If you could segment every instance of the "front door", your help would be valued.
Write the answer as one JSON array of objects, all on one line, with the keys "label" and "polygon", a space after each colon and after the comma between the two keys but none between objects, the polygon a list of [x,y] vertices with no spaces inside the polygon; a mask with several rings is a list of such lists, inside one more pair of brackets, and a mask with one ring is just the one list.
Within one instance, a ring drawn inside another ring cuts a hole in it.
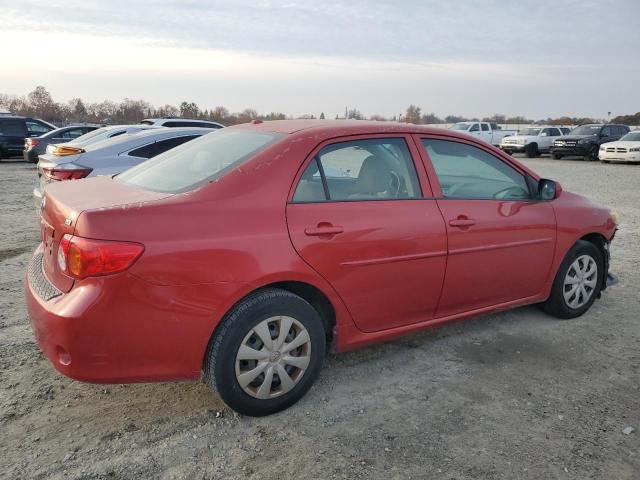
[{"label": "front door", "polygon": [[416,170],[412,155],[418,159],[417,150],[410,137],[380,138],[367,137],[325,144],[308,160],[287,208],[287,222],[292,243],[302,258],[332,285],[345,303],[359,329],[368,332],[378,331],[432,319],[441,291],[446,261],[446,231],[442,217],[435,201],[430,195],[424,169]]},{"label": "front door", "polygon": [[423,138],[421,142],[425,149],[430,177],[437,179],[440,197],[437,201],[444,218],[448,234],[448,260],[443,290],[436,317],[443,317],[540,295],[549,276],[555,247],[556,227],[554,211],[550,203],[536,200],[532,197],[524,172],[483,148],[460,141]]}]

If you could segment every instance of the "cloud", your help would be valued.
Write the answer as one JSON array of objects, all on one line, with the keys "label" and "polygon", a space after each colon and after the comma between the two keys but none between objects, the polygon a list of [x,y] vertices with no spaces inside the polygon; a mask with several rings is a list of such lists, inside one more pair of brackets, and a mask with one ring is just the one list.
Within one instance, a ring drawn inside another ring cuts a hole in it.
[{"label": "cloud", "polygon": [[604,9],[602,2],[589,0],[543,0],[508,2],[495,0],[471,1],[414,0],[405,2],[360,0],[261,1],[239,0],[206,2],[189,0],[185,1],[135,2],[117,0],[108,2],[24,0],[18,3],[0,2],[5,27],[12,30],[23,30],[93,34],[118,37],[160,45],[292,56],[321,56],[434,61],[517,62],[611,62],[613,49],[618,56],[633,55],[640,39],[637,23],[640,12],[640,2],[632,0],[612,2]]}]

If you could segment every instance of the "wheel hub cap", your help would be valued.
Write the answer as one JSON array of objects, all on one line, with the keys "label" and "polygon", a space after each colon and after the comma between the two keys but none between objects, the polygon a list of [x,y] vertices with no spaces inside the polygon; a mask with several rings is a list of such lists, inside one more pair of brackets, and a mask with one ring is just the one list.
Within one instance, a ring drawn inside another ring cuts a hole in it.
[{"label": "wheel hub cap", "polygon": [[591,255],[582,255],[575,260],[570,266],[566,274],[563,285],[563,294],[565,302],[570,308],[575,309],[582,307],[591,299],[597,286],[598,270],[597,264]]},{"label": "wheel hub cap", "polygon": [[261,321],[249,331],[239,346],[235,361],[236,378],[240,386],[245,392],[253,397],[261,399],[269,399],[286,393],[293,389],[303,376],[310,362],[311,346],[311,340],[308,331],[298,320],[287,316],[274,316]]}]

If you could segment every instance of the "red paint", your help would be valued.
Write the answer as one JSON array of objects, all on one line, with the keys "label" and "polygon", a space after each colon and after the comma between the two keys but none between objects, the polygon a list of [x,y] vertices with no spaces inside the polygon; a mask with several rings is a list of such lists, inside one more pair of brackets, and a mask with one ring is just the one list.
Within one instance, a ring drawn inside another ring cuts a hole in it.
[{"label": "red paint", "polygon": [[[585,234],[597,233],[610,240],[615,228],[607,210],[565,190],[554,201],[442,200],[442,190],[420,139],[426,137],[455,140],[480,147],[537,181],[540,177],[497,149],[451,131],[380,122],[284,121],[241,125],[233,128],[285,132],[282,139],[213,183],[187,194],[169,195],[137,189],[104,177],[48,185],[42,219],[43,272],[62,294],[46,302],[26,284],[28,312],[40,346],[57,369],[67,376],[93,382],[129,382],[199,377],[208,342],[220,320],[234,304],[259,287],[289,280],[309,284],[324,294],[336,312],[336,350],[342,351],[466,317],[544,300],[548,296],[556,270],[570,247]],[[332,142],[375,137],[402,137],[408,142],[424,198],[403,200],[330,202],[297,204],[290,201],[303,169],[319,149]],[[60,270],[56,256],[63,235],[102,241],[131,242],[144,246],[144,251],[130,268],[115,274],[77,279]]]}]

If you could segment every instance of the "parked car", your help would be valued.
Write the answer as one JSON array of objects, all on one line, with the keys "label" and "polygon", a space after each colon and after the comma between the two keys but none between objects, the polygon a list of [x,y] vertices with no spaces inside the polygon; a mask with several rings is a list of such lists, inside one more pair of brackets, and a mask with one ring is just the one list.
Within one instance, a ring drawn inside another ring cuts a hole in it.
[{"label": "parked car", "polygon": [[563,131],[559,127],[549,126],[543,126],[539,127],[530,127],[522,129],[515,135],[504,137],[500,143],[500,148],[508,154],[517,153],[525,153],[530,158],[538,156],[543,153],[549,153],[555,139],[564,135]]},{"label": "parked car", "polygon": [[74,154],[61,156],[52,154],[40,155],[38,165],[39,184],[33,191],[35,206],[40,207],[42,200],[42,193],[48,184],[64,180],[75,180],[88,177],[104,175],[112,176],[177,146],[211,132],[212,129],[183,127],[174,129],[162,128],[143,131],[137,131],[86,145]]},{"label": "parked car", "polygon": [[600,146],[599,153],[599,158],[602,162],[607,163],[611,162],[640,163],[640,130],[634,130],[621,137],[619,141],[610,142]]},{"label": "parked car", "polygon": [[174,118],[169,117],[167,118],[145,119],[140,122],[142,124],[169,127],[196,127],[211,128],[215,129],[224,128],[224,125],[216,122],[203,120],[194,119]]},{"label": "parked car", "polygon": [[562,138],[554,141],[551,152],[554,159],[559,159],[565,156],[580,156],[587,160],[597,160],[600,146],[605,143],[611,142],[617,140],[630,131],[629,127],[625,125],[609,124],[586,124],[573,129],[569,134]]},{"label": "parked car", "polygon": [[24,148],[25,138],[37,137],[55,129],[55,126],[42,120],[29,117],[16,116],[12,115],[4,115],[0,117],[0,159],[21,155]]},{"label": "parked car", "polygon": [[72,141],[87,133],[97,129],[100,125],[78,125],[65,127],[53,130],[40,136],[25,139],[24,144],[23,157],[26,162],[37,163],[39,155],[45,153],[46,149],[49,144],[54,144]]},{"label": "parked car", "polygon": [[41,213],[42,242],[31,259],[25,286],[29,317],[42,351],[59,371],[72,378],[100,383],[195,379],[204,377],[230,407],[246,415],[266,415],[289,407],[308,391],[320,371],[328,344],[340,352],[463,318],[537,302],[550,314],[563,319],[585,314],[606,286],[610,243],[616,230],[616,215],[583,197],[564,190],[557,182],[542,178],[510,156],[480,140],[456,132],[408,124],[373,122],[294,120],[245,124],[219,130],[166,152],[115,177],[106,176],[47,186]]},{"label": "parked car", "polygon": [[112,125],[96,129],[72,140],[61,144],[51,144],[47,146],[46,153],[58,156],[74,155],[84,148],[91,144],[122,135],[127,134],[133,134],[147,130],[154,129],[158,129],[163,127],[148,125],[141,125]]},{"label": "parked car", "polygon": [[502,130],[496,123],[488,122],[460,122],[451,126],[450,130],[462,132],[478,137],[488,143],[495,146],[499,146],[503,138],[517,133],[517,130]]}]

